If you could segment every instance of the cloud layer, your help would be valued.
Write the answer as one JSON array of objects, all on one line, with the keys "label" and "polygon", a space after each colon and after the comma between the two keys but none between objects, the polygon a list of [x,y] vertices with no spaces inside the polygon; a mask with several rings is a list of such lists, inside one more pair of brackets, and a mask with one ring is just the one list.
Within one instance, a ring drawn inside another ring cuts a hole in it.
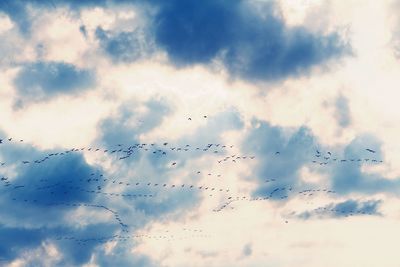
[{"label": "cloud layer", "polygon": [[4,1],[0,3],[0,56],[0,120],[0,266],[179,266],[382,266],[397,266],[398,212],[400,182],[399,151],[398,77],[400,72],[395,42],[398,31],[397,4],[381,2],[361,6],[358,1],[322,3],[313,1],[171,1]]}]

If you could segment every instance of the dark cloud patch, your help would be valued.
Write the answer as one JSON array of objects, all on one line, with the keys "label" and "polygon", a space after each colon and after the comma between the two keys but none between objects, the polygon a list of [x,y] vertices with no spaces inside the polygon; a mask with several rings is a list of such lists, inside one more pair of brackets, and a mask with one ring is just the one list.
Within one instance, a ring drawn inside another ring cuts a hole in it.
[{"label": "dark cloud patch", "polygon": [[333,208],[335,211],[336,216],[340,216],[343,214],[355,213],[372,214],[378,214],[377,208],[379,207],[380,201],[372,201],[359,202],[355,200],[347,200],[347,201],[336,204]]},{"label": "dark cloud patch", "polygon": [[[388,179],[376,173],[366,173],[361,170],[362,164],[339,164],[332,168],[330,175],[331,175],[333,189],[342,194],[345,194],[353,192],[371,193],[384,192],[390,192],[396,194],[400,194],[400,179]],[[374,159],[384,159],[380,149],[381,145],[381,142],[371,135],[364,135],[356,138],[344,148],[343,158],[350,159],[355,159],[362,158],[364,164],[370,162]],[[375,153],[367,152],[367,148],[375,151]]]},{"label": "dark cloud patch", "polygon": [[335,117],[340,127],[346,128],[347,127],[351,124],[351,117],[350,110],[349,106],[348,99],[341,95],[336,99],[335,106]]},{"label": "dark cloud patch", "polygon": [[[175,0],[169,1],[136,1],[27,1],[33,5],[47,8],[68,7],[72,10],[77,11],[84,7],[99,6],[108,6],[124,4],[132,7],[137,6],[138,10],[150,8],[157,11],[147,29],[154,36],[148,36],[139,30],[124,32],[116,32],[106,31],[101,28],[96,29],[96,36],[100,42],[100,46],[114,62],[129,63],[151,54],[154,39],[155,45],[166,51],[171,61],[177,66],[188,66],[194,64],[208,64],[218,60],[222,62],[226,68],[232,75],[254,81],[271,80],[279,80],[289,76],[295,76],[307,74],[313,67],[341,57],[350,53],[350,47],[335,33],[324,35],[313,33],[302,27],[288,27],[281,16],[276,12],[276,8],[272,2],[259,4],[243,1],[212,0],[198,1],[194,0],[182,1]],[[26,7],[18,0],[9,5],[3,4],[0,8],[20,24],[20,28],[29,30],[30,19],[27,15]]]},{"label": "dark cloud patch", "polygon": [[29,64],[28,64],[23,67],[15,78],[14,83],[18,92],[20,102],[27,102],[45,100],[57,95],[66,94],[75,94],[88,89],[94,85],[95,81],[95,75],[92,71],[85,69],[81,69],[71,64],[62,62],[46,62],[41,61]]},{"label": "dark cloud patch", "polygon": [[82,7],[102,6],[106,5],[107,1],[103,0],[38,0],[17,0],[9,1],[3,0],[5,1],[0,1],[0,10],[9,15],[12,20],[18,25],[20,32],[26,35],[31,35],[31,21],[33,18],[29,12],[29,8],[33,6],[53,11],[55,9],[59,7],[67,7],[74,11],[79,11]]},{"label": "dark cloud patch", "polygon": [[238,8],[237,2],[217,1],[186,1],[182,2],[176,1],[171,1],[167,2],[162,2],[160,10],[155,19],[155,36],[158,43],[166,50],[173,61],[182,65],[198,63],[207,63],[217,55],[230,41],[232,33],[235,29],[231,27]]},{"label": "dark cloud patch", "polygon": [[116,249],[114,249],[112,255],[105,255],[105,253],[99,253],[96,257],[95,262],[100,266],[115,266],[128,267],[132,266],[143,267],[156,267],[160,265],[152,262],[148,257],[139,254],[134,254],[130,251],[131,247],[124,247],[121,245]]},{"label": "dark cloud patch", "polygon": [[[300,168],[311,161],[312,154],[318,144],[310,130],[304,127],[297,129],[288,129],[272,126],[265,122],[253,121],[253,128],[242,145],[242,149],[248,153],[254,153],[259,163],[256,168],[254,173],[258,180],[260,185],[255,193],[256,195],[278,199],[288,194],[290,188],[294,186],[304,186],[298,178]],[[274,183],[265,183],[265,180],[275,179]],[[276,188],[280,188],[279,192],[273,193]]]},{"label": "dark cloud patch", "polygon": [[[10,262],[21,256],[24,253],[39,248],[45,242],[55,244],[57,248],[61,253],[61,258],[56,262],[56,266],[75,266],[83,264],[89,261],[93,251],[95,251],[99,246],[99,242],[88,242],[83,245],[79,245],[79,250],[76,241],[67,240],[63,240],[63,237],[72,237],[79,239],[98,238],[99,232],[104,233],[111,233],[116,230],[114,226],[107,224],[91,224],[90,226],[78,227],[68,227],[64,226],[52,227],[30,227],[28,228],[15,226],[11,227],[10,226],[0,225],[0,258],[7,262]],[[30,258],[27,264],[41,265],[44,259],[36,260],[36,262],[30,262]]]},{"label": "dark cloud patch", "polygon": [[145,41],[145,34],[139,30],[132,31],[128,32],[121,32],[116,34],[109,31],[106,31],[99,27],[96,30],[95,34],[100,43],[100,46],[111,59],[116,63],[128,63],[133,62],[143,57],[150,52],[150,43]]},{"label": "dark cloud patch", "polygon": [[332,203],[322,207],[320,207],[312,211],[306,211],[299,214],[298,217],[304,219],[309,219],[316,216],[323,217],[344,217],[360,215],[381,215],[378,209],[382,202],[381,200],[375,200],[361,201],[350,199],[345,201],[337,203]]},{"label": "dark cloud patch", "polygon": [[[58,240],[56,243],[59,249],[62,253],[62,259],[58,262],[57,266],[78,266],[89,262],[94,252],[99,250],[101,243],[97,242],[87,242],[83,245],[77,245],[76,241],[64,240]],[[78,227],[63,229],[58,229],[56,232],[55,230],[53,235],[56,240],[60,237],[73,237],[77,239],[82,239],[99,238],[99,236],[112,236],[117,230],[115,225],[102,223],[95,223],[82,227]],[[105,251],[100,250],[101,254]]]},{"label": "dark cloud patch", "polygon": [[84,37],[87,38],[88,37],[88,33],[85,25],[81,25],[79,28],[79,30]]},{"label": "dark cloud patch", "polygon": [[[62,218],[64,214],[75,207],[64,205],[48,206],[52,204],[67,203],[91,203],[94,199],[94,195],[85,191],[90,189],[90,185],[82,182],[89,178],[91,173],[99,169],[89,165],[85,160],[81,154],[71,154],[56,158],[50,158],[46,161],[39,163],[33,163],[35,159],[40,159],[48,155],[47,151],[39,151],[27,145],[14,145],[2,144],[1,158],[7,163],[0,172],[1,177],[6,177],[7,181],[3,181],[0,185],[1,198],[0,199],[0,206],[7,215],[0,219],[0,222],[12,224],[23,224],[37,227],[41,225],[57,225],[63,223]],[[22,164],[27,159],[31,164]],[[8,181],[11,185],[6,186]],[[12,171],[14,168],[18,172]]]},{"label": "dark cloud patch", "polygon": [[[86,186],[79,180],[87,180],[95,169],[86,163],[82,155],[78,154],[73,154],[62,158],[52,160],[52,162],[45,162],[27,167],[20,167],[23,171],[12,181],[16,184],[26,184],[25,188],[17,192],[16,196],[17,198],[19,194],[29,199],[36,199],[42,202],[82,202],[91,200],[92,196],[84,192],[69,189],[69,185],[82,185],[84,190]],[[54,185],[61,185],[45,190],[38,190],[35,188],[45,187],[47,184]],[[41,183],[40,180],[46,181]]]},{"label": "dark cloud patch", "polygon": [[[20,257],[25,253],[41,247],[44,242],[55,244],[61,255],[61,259],[55,262],[55,266],[79,266],[88,262],[94,254],[99,263],[110,263],[111,258],[105,255],[100,242],[92,241],[85,242],[82,246],[77,244],[76,239],[87,239],[103,237],[110,237],[122,230],[114,219],[103,224],[89,218],[88,222],[73,221],[70,213],[78,208],[71,205],[48,205],[48,203],[63,203],[72,204],[76,203],[104,205],[114,210],[119,204],[123,203],[100,197],[94,194],[88,194],[85,190],[92,190],[90,185],[84,181],[99,169],[88,164],[79,152],[70,153],[58,158],[52,158],[39,164],[20,165],[23,159],[41,158],[53,151],[41,151],[22,143],[14,144],[8,142],[1,144],[0,158],[10,164],[1,169],[0,177],[4,177],[6,173],[11,173],[7,177],[13,186],[5,186],[2,180],[0,186],[0,257],[2,262],[10,262]],[[137,266],[151,266],[150,261],[143,257],[131,257],[130,252],[132,242],[124,244],[124,250],[120,250],[121,243],[114,250],[119,252],[118,257],[111,257],[114,261],[120,263],[119,266],[129,266],[128,261],[137,263]],[[104,209],[97,209],[91,206],[79,207],[87,212],[100,214],[104,212],[109,215]],[[39,265],[43,263],[45,259],[28,259],[28,264]],[[130,218],[140,227],[149,220]],[[14,185],[25,185],[21,188],[15,189]],[[122,219],[126,218],[123,210],[120,215]],[[73,240],[64,239],[63,237],[73,237]]]},{"label": "dark cloud patch", "polygon": [[253,252],[252,245],[250,242],[249,244],[247,244],[243,247],[242,254],[244,257],[248,257],[251,256]]},{"label": "dark cloud patch", "polygon": [[339,57],[348,52],[349,48],[341,40],[337,34],[332,34],[324,36],[311,33],[302,27],[289,28],[285,25],[283,19],[275,14],[273,3],[265,4],[262,8],[262,12],[256,12],[257,9],[242,1],[187,1],[183,2],[174,0],[159,2],[160,10],[154,20],[155,38],[157,43],[168,52],[170,58],[177,66],[184,66],[192,64],[210,63],[215,58],[220,58],[231,74],[253,80],[278,80],[285,77],[300,75],[308,72],[312,66],[324,63],[330,59]]},{"label": "dark cloud patch", "polygon": [[45,235],[45,233],[39,229],[26,229],[22,228],[10,227],[4,225],[0,225],[0,258],[5,260],[10,261],[19,255],[21,251],[26,249],[33,248],[39,245],[42,239]]},{"label": "dark cloud patch", "polygon": [[0,10],[7,14],[18,26],[21,32],[27,34],[25,33],[29,33],[31,26],[30,17],[28,14],[25,4],[21,1],[0,1]]},{"label": "dark cloud patch", "polygon": [[[81,226],[79,221],[74,221],[68,216],[69,212],[74,211],[77,207],[68,204],[97,204],[94,195],[85,192],[91,187],[81,180],[86,180],[95,169],[87,163],[80,153],[70,154],[57,158],[53,158],[41,163],[22,165],[20,161],[38,158],[48,155],[49,151],[40,151],[26,144],[1,143],[0,158],[9,164],[1,167],[0,177],[6,177],[12,186],[6,186],[6,182],[0,181],[0,258],[11,261],[19,257],[25,252],[40,247],[44,241],[55,242],[63,257],[59,266],[77,266],[88,261],[94,248],[98,246],[98,243],[90,243],[77,249],[74,241],[57,241],[57,237],[72,236],[79,238],[89,238],[96,237],[101,233],[111,234],[120,228],[115,221],[104,223],[93,222]],[[107,211],[88,206],[83,209],[100,213]],[[14,186],[23,186],[18,188]]]},{"label": "dark cloud patch", "polygon": [[[241,148],[247,153],[254,153],[258,163],[250,179],[254,180],[260,185],[254,193],[257,196],[269,197],[273,199],[286,199],[285,195],[289,197],[296,190],[315,188],[316,184],[308,184],[300,178],[300,169],[306,166],[312,171],[328,177],[330,190],[340,195],[346,195],[356,192],[364,194],[372,194],[383,192],[399,195],[400,191],[400,178],[390,179],[373,172],[366,172],[361,169],[363,165],[380,164],[384,159],[380,149],[382,143],[373,136],[369,135],[358,136],[347,145],[342,147],[323,147],[308,129],[303,127],[296,129],[283,128],[271,126],[267,123],[254,121],[253,126]],[[317,164],[320,161],[324,162],[323,158],[327,156],[327,150],[330,154],[326,165]],[[315,157],[316,151],[322,151],[319,158]],[[327,185],[320,185],[322,190]],[[294,190],[288,193],[289,188]],[[367,149],[374,151],[370,153]],[[336,161],[331,160],[336,157]]]}]

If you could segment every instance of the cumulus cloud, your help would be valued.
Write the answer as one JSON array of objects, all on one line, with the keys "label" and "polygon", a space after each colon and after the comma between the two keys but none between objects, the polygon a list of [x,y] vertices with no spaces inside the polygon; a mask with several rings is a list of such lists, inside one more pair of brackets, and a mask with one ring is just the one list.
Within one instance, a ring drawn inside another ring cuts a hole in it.
[{"label": "cumulus cloud", "polygon": [[[290,187],[302,185],[299,179],[299,171],[301,167],[311,162],[310,154],[312,155],[314,149],[318,148],[318,144],[311,132],[306,128],[294,129],[289,133],[290,129],[286,129],[272,126],[265,122],[253,121],[254,128],[252,128],[243,144],[244,151],[253,152],[257,157],[259,163],[252,175],[251,180],[255,178],[259,185],[255,194],[261,196],[279,199],[288,194]],[[276,188],[283,188],[276,194],[272,194]],[[274,183],[265,183],[266,180],[274,180]]]},{"label": "cumulus cloud", "polygon": [[146,42],[145,38],[144,33],[139,30],[128,32],[123,32],[116,34],[110,36],[110,33],[104,30],[100,27],[98,27],[95,32],[97,39],[99,39],[101,48],[105,51],[108,56],[115,62],[119,62],[128,63],[133,62],[139,59],[144,57],[151,52],[151,43]]},{"label": "cumulus cloud", "polygon": [[348,52],[348,48],[335,33],[325,36],[319,36],[311,33],[302,27],[290,28],[286,27],[284,22],[274,11],[274,4],[266,4],[259,13],[254,7],[241,1],[232,2],[226,1],[187,1],[183,3],[176,1],[160,4],[161,8],[155,19],[155,36],[157,43],[167,51],[170,59],[178,65],[184,65],[207,63],[211,63],[213,59],[219,58],[231,73],[252,80],[278,80],[287,76],[295,76],[306,73],[314,66],[325,62],[330,59],[340,57]]},{"label": "cumulus cloud", "polygon": [[39,61],[23,66],[14,81],[19,97],[18,104],[22,104],[26,102],[45,100],[58,95],[79,93],[94,86],[95,82],[95,75],[92,71],[75,67],[74,65],[62,62],[45,62]]},{"label": "cumulus cloud", "polygon": [[372,215],[381,215],[378,209],[382,202],[379,200],[358,201],[356,200],[350,199],[343,202],[336,203],[332,203],[328,205],[314,209],[313,211],[307,211],[300,214],[297,216],[303,219],[309,219],[313,216],[334,217],[342,218],[343,217],[353,216]]},{"label": "cumulus cloud", "polygon": [[[375,171],[368,171],[367,166],[380,165],[385,161],[380,149],[382,142],[373,136],[365,134],[356,137],[349,143],[341,147],[331,147],[321,144],[309,129],[303,127],[298,129],[274,127],[265,122],[254,121],[253,125],[242,145],[245,151],[252,151],[256,153],[259,162],[251,177],[247,178],[259,185],[254,193],[257,196],[268,197],[279,200],[286,200],[286,196],[290,194],[293,188],[308,188],[316,186],[320,189],[330,187],[338,194],[347,195],[355,192],[367,195],[383,192],[398,195],[400,178],[391,179],[381,175]],[[316,184],[300,178],[304,167],[313,171],[314,175],[327,176],[328,179],[319,180]]]},{"label": "cumulus cloud", "polygon": [[[97,29],[96,34],[105,52],[116,62],[132,62],[147,54],[153,43],[149,40],[154,39],[156,44],[167,53],[172,62],[179,66],[186,66],[194,64],[209,64],[216,60],[222,62],[225,67],[232,75],[251,80],[279,80],[288,76],[297,76],[306,74],[315,66],[323,64],[332,59],[344,56],[350,52],[349,46],[335,33],[320,35],[309,32],[306,28],[286,26],[282,17],[277,14],[276,9],[273,3],[265,3],[259,6],[240,1],[234,3],[227,1],[205,1],[199,2],[190,0],[183,3],[179,1],[154,1],[150,2],[158,11],[148,27],[153,30],[154,36],[143,38],[144,34],[138,30],[116,33],[106,32],[101,27]],[[75,9],[79,9],[89,6],[108,6],[105,2],[84,1],[80,3],[71,3],[67,1],[59,4]],[[12,17],[17,20],[26,13],[26,9],[20,2],[16,2],[17,7],[12,11],[4,5],[3,9]],[[39,5],[55,8],[54,3],[46,1]],[[140,6],[141,1],[132,2]],[[29,19],[25,19],[25,24],[29,24]]]},{"label": "cumulus cloud", "polygon": [[[2,168],[2,177],[4,178],[1,189],[2,194],[0,202],[3,211],[7,213],[7,217],[2,217],[0,222],[2,234],[2,256],[8,261],[19,258],[25,251],[36,248],[49,239],[55,242],[56,237],[71,234],[85,236],[92,235],[101,229],[111,231],[116,229],[115,223],[103,224],[94,223],[89,226],[77,227],[79,222],[71,220],[67,214],[76,208],[71,204],[79,204],[93,200],[95,195],[84,192],[89,189],[87,184],[82,183],[83,179],[89,178],[93,168],[85,162],[81,155],[69,155],[63,159],[53,159],[46,163],[33,163],[25,167],[18,166],[16,174],[8,175],[8,170],[13,168],[12,164],[20,165],[23,158],[32,158],[43,159],[48,151],[38,151],[28,146],[9,146],[1,154],[2,159],[11,164],[6,169]],[[63,249],[63,257],[62,261],[66,264],[76,264],[85,262],[89,259],[92,246],[77,250],[67,244]],[[71,185],[78,186],[81,190],[72,190]],[[58,207],[53,209],[49,207]]]}]

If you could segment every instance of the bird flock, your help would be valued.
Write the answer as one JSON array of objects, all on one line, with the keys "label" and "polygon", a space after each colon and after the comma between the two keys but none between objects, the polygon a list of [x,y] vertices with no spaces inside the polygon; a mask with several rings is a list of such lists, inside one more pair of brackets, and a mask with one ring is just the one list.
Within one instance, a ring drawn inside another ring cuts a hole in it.
[{"label": "bird flock", "polygon": [[[164,169],[170,172],[178,172],[186,168],[185,162],[189,159],[204,156],[211,156],[210,166],[215,163],[222,168],[231,168],[223,165],[230,163],[236,163],[252,161],[257,163],[258,159],[256,155],[239,155],[235,146],[218,143],[210,143],[202,145],[185,144],[181,145],[172,145],[168,142],[124,144],[120,143],[110,146],[91,146],[49,151],[38,156],[19,158],[13,161],[1,154],[2,150],[9,146],[30,145],[23,139],[10,137],[0,138],[0,184],[4,194],[16,205],[27,207],[32,206],[52,209],[65,208],[72,209],[76,208],[95,209],[109,214],[120,228],[119,233],[115,234],[86,237],[71,235],[54,237],[58,241],[73,241],[80,245],[113,241],[124,242],[150,239],[171,241],[188,238],[209,238],[210,234],[205,234],[202,229],[190,230],[185,228],[178,234],[130,234],[133,230],[120,212],[114,208],[108,207],[109,200],[120,198],[127,201],[131,200],[141,204],[146,203],[159,204],[167,198],[178,197],[183,193],[193,196],[200,196],[214,201],[215,205],[211,212],[221,214],[228,210],[234,210],[238,203],[249,204],[253,202],[279,201],[284,202],[296,198],[312,198],[321,194],[328,197],[332,197],[338,194],[335,190],[327,188],[306,188],[301,184],[287,184],[279,177],[254,180],[259,186],[265,188],[261,192],[244,194],[225,185],[223,172],[205,171],[199,168],[187,171],[185,175],[179,174],[181,179],[177,182],[169,178],[133,174],[119,178],[101,171],[95,171],[79,177],[37,177],[21,182],[17,179],[4,175],[11,168],[50,168],[52,162],[62,162],[72,155],[87,155],[109,159],[114,165],[125,164],[131,169],[135,169],[139,159],[144,156],[157,158],[162,160]],[[316,149],[314,155],[310,155],[310,163],[319,166],[329,166],[335,164],[378,164],[383,163],[383,159],[378,158],[376,150],[365,148],[370,157],[340,158],[330,151],[322,152]],[[345,216],[366,215],[375,215],[371,212],[340,210],[334,207],[326,206],[312,209],[307,214],[324,214],[333,213]],[[271,151],[272,159],[278,159],[287,156],[283,151]],[[207,184],[201,183],[205,177]],[[76,196],[81,196],[80,200],[76,201]],[[287,218],[284,223],[289,223]],[[187,118],[191,121],[192,117]]]}]

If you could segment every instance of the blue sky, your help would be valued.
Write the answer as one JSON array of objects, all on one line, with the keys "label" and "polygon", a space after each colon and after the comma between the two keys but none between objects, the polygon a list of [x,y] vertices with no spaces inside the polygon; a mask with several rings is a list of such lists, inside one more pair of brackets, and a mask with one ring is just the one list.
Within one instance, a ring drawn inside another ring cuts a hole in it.
[{"label": "blue sky", "polygon": [[135,266],[192,267],[387,266],[398,266],[397,241],[399,237],[400,147],[397,140],[400,133],[398,101],[400,38],[399,1],[387,1],[245,0],[196,0],[56,1],[0,1],[0,250],[0,266]]}]

